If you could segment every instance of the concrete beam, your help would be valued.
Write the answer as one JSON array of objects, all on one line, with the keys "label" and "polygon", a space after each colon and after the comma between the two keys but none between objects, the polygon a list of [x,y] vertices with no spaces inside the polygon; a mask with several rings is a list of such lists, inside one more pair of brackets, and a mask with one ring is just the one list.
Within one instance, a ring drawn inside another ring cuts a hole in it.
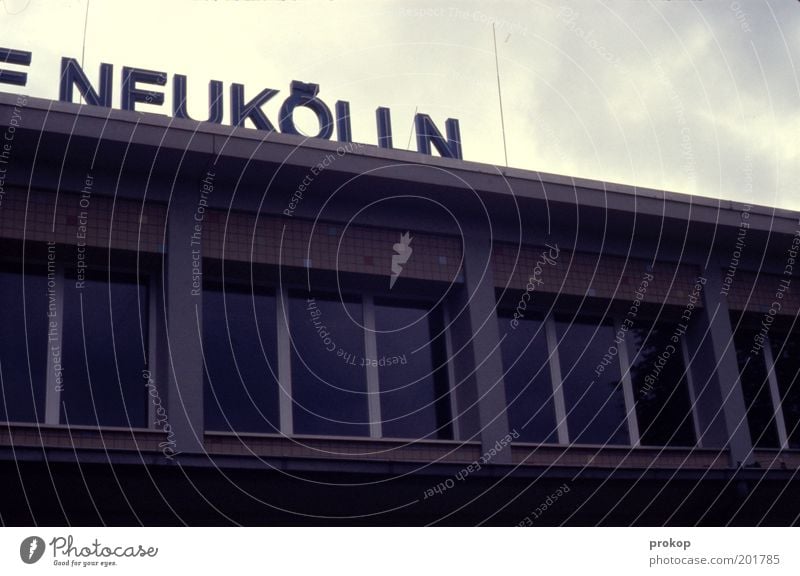
[{"label": "concrete beam", "polygon": [[[495,447],[496,443],[510,433],[507,413],[498,321],[496,311],[496,301],[491,261],[491,238],[470,232],[464,236],[464,286],[450,305],[450,316],[453,320],[454,373],[456,378],[456,404],[459,410],[458,421],[461,439],[479,438],[484,453]],[[511,449],[503,449],[492,458],[491,463],[511,463]]]},{"label": "concrete beam", "polygon": [[703,272],[706,279],[703,294],[703,308],[695,311],[687,335],[690,354],[690,366],[696,401],[695,408],[700,429],[698,433],[702,447],[728,447],[730,451],[731,465],[735,467],[752,464],[753,459],[752,446],[743,393],[739,380],[739,371],[734,344],[730,314],[726,299],[721,293],[721,269],[715,266]]},{"label": "concrete beam", "polygon": [[168,353],[168,407],[169,423],[173,431],[178,453],[197,453],[203,451],[204,416],[203,412],[204,380],[202,337],[202,285],[198,271],[202,273],[202,244],[192,245],[201,186],[198,182],[188,182],[181,186],[176,186],[171,198],[167,215],[165,291]]}]

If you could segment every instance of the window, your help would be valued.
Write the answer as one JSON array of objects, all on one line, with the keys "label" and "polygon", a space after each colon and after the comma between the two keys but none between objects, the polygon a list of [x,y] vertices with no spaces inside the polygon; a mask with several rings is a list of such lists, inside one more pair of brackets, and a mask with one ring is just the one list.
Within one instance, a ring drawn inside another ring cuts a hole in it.
[{"label": "window", "polygon": [[674,325],[658,322],[647,326],[637,326],[629,330],[627,336],[635,352],[632,356],[630,370],[641,444],[656,446],[693,446],[696,442],[691,402],[686,377],[681,342],[673,342]]},{"label": "window", "polygon": [[510,317],[500,316],[500,328],[506,400],[510,429],[519,432],[519,442],[555,443],[558,441],[553,392],[548,359],[549,354],[544,322],[537,319],[521,318],[513,326]]},{"label": "window", "polygon": [[131,279],[125,281],[94,277],[81,282],[82,287],[72,278],[64,279],[63,328],[62,338],[63,348],[64,382],[61,396],[62,406],[61,423],[73,425],[147,427],[147,392],[143,372],[147,367],[148,306],[146,289]]},{"label": "window", "polygon": [[[614,327],[582,318],[574,321],[560,321],[556,323],[559,337],[558,350],[566,406],[569,435],[572,442],[584,444],[630,444],[618,356],[612,353],[616,345]],[[610,356],[610,360],[606,365],[603,359]]]},{"label": "window", "polygon": [[293,293],[289,299],[289,316],[292,352],[291,364],[294,432],[298,434],[365,436],[369,435],[369,421],[365,364],[362,301],[354,299],[343,300],[336,296],[307,295],[303,293]]},{"label": "window", "polygon": [[[442,311],[422,303],[397,300],[347,297],[324,293],[308,296],[304,291],[289,291],[286,299],[288,327],[279,326],[282,303],[276,291],[262,289],[254,294],[235,285],[223,292],[218,281],[204,289],[203,318],[203,340],[206,369],[204,402],[206,430],[267,433],[288,432],[309,435],[452,439],[453,435]],[[280,391],[285,381],[291,402]],[[291,421],[282,412],[291,409]],[[290,422],[291,429],[280,430]]]},{"label": "window", "polygon": [[788,440],[789,448],[800,449],[800,377],[800,336],[796,333],[782,336],[776,335],[770,338],[772,355],[775,363],[775,374],[780,395],[781,405]]},{"label": "window", "polygon": [[279,428],[279,394],[277,352],[277,301],[273,292],[254,293],[234,290],[205,290],[203,294],[203,344],[206,369],[204,392],[205,429],[216,431],[259,432],[277,432]]},{"label": "window", "polygon": [[48,303],[47,280],[45,276],[0,271],[0,369],[0,421],[19,422],[43,422],[45,418],[45,400],[48,345],[47,341],[48,325]]},{"label": "window", "polygon": [[768,373],[763,351],[759,350],[754,354],[750,354],[758,331],[739,326],[734,333],[734,341],[740,374],[740,380],[744,397],[750,433],[754,446],[762,448],[779,448],[779,439],[775,419],[775,411],[769,388]]},{"label": "window", "polygon": [[377,366],[380,394],[382,433],[383,437],[418,438],[452,438],[446,363],[440,310],[426,307],[379,300],[374,305],[377,358],[367,360]]}]

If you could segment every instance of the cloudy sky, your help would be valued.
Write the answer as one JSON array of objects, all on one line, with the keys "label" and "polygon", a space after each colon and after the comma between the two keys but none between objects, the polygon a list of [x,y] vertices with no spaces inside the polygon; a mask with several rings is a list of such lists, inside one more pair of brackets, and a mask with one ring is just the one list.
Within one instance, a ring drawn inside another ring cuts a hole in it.
[{"label": "cloudy sky", "polygon": [[[408,147],[414,110],[430,114],[442,131],[446,117],[460,119],[465,160],[505,164],[498,98],[492,23],[496,30],[509,166],[796,209],[800,209],[800,78],[800,2],[793,0],[615,0],[563,2],[559,0],[400,2],[329,1],[165,2],[90,0],[85,40],[85,70],[95,80],[100,61],[115,64],[114,107],[119,105],[120,70],[123,65],[157,70],[189,77],[189,111],[199,119],[206,113],[208,80],[230,82],[244,83],[248,97],[269,86],[281,92],[263,108],[274,124],[292,79],[320,84],[320,97],[332,108],[337,99],[351,102],[354,141],[376,143],[374,108],[384,105],[392,110],[395,148]],[[56,99],[61,55],[82,58],[87,1],[0,0],[1,46],[33,51],[27,94]],[[298,114],[298,124],[310,131],[315,127],[313,115]],[[172,108],[169,88],[163,113]]]}]

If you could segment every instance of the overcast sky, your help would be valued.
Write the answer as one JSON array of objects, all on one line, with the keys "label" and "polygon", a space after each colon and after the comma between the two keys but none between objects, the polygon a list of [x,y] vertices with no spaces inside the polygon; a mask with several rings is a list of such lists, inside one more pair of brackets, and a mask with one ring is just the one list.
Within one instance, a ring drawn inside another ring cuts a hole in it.
[{"label": "overcast sky", "polygon": [[[670,0],[410,2],[224,2],[131,2],[90,0],[85,48],[85,70],[94,81],[101,61],[115,64],[114,106],[119,107],[120,70],[125,65],[162,71],[189,77],[189,112],[198,119],[207,114],[207,84],[210,79],[224,80],[226,99],[230,82],[244,83],[248,98],[267,86],[281,92],[263,108],[274,124],[292,79],[320,84],[320,97],[332,109],[336,100],[350,101],[354,140],[376,144],[375,107],[391,108],[395,147],[407,148],[415,109],[430,115],[443,132],[445,118],[459,118],[465,160],[505,164],[491,28],[495,21],[509,166],[789,208],[800,209],[800,79],[800,2],[793,0]],[[26,92],[34,97],[57,98],[60,56],[81,58],[87,1],[0,0],[0,45],[34,52]],[[298,115],[298,123],[311,131],[313,116]],[[172,109],[169,88],[164,112]]]}]

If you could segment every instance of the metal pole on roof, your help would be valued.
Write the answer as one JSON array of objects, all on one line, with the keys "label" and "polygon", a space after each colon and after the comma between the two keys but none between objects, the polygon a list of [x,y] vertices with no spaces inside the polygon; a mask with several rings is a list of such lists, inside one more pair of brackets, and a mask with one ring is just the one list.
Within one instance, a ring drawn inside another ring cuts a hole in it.
[{"label": "metal pole on roof", "polygon": [[496,69],[496,73],[498,93],[500,113],[503,142],[505,163],[506,167],[508,167],[506,136],[504,121],[503,105],[502,98],[501,85],[499,71],[499,65],[497,49],[495,24],[493,21],[492,25],[494,50]]},{"label": "metal pole on roof", "polygon": [[82,45],[81,64],[82,69],[84,66],[85,49],[86,43],[86,38],[88,22],[89,4],[90,0],[86,0],[86,4],[85,19],[84,23],[83,40]]}]

